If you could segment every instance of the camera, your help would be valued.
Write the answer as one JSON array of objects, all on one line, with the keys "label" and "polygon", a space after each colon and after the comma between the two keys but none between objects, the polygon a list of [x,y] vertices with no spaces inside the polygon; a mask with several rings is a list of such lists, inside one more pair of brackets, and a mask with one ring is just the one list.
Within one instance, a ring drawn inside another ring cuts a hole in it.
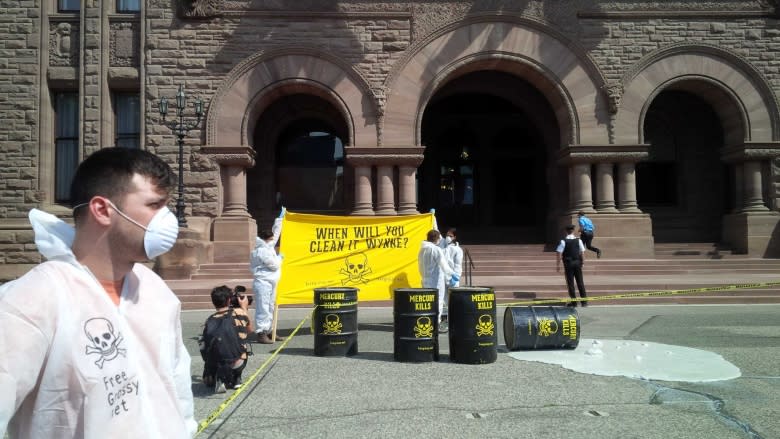
[{"label": "camera", "polygon": [[229,299],[229,303],[231,307],[236,308],[240,308],[239,299],[240,296],[246,296],[248,299],[248,305],[252,305],[253,301],[253,295],[246,295],[246,289],[243,285],[239,285],[234,288],[232,293]]}]

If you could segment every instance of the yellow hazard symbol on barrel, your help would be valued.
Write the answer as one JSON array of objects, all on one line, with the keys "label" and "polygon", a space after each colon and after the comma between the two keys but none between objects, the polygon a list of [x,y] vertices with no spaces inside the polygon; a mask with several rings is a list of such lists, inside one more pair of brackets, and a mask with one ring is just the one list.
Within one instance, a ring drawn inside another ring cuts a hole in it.
[{"label": "yellow hazard symbol on barrel", "polygon": [[323,334],[340,334],[343,326],[339,319],[338,315],[333,314],[329,314],[325,316],[325,320],[323,326]]},{"label": "yellow hazard symbol on barrel", "polygon": [[424,316],[417,319],[416,324],[414,328],[415,338],[432,337],[433,333],[433,325],[430,317]]},{"label": "yellow hazard symbol on barrel", "polygon": [[479,317],[477,326],[476,327],[477,332],[476,333],[477,336],[483,336],[488,335],[492,336],[494,333],[494,325],[491,314],[484,314]]},{"label": "yellow hazard symbol on barrel", "polygon": [[538,321],[538,335],[540,336],[547,337],[553,334],[557,333],[558,325],[556,321],[551,319],[543,318]]}]

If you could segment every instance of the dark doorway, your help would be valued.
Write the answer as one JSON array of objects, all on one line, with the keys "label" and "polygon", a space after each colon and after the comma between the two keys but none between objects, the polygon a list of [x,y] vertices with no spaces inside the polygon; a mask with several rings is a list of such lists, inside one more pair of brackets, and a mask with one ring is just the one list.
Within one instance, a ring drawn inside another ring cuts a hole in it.
[{"label": "dark doorway", "polygon": [[517,77],[499,72],[481,71],[462,76],[445,85],[429,102],[422,120],[422,140],[425,147],[424,160],[418,171],[418,206],[422,212],[435,207],[438,222],[441,227],[456,226],[471,243],[544,242],[551,191],[547,183],[549,144],[551,138],[557,139],[557,129],[554,116],[547,102],[535,88]]},{"label": "dark doorway", "polygon": [[722,217],[729,205],[728,193],[725,189],[728,178],[727,166],[719,160],[720,150],[724,145],[722,124],[711,106],[695,94],[678,90],[661,92],[653,101],[645,117],[644,130],[645,142],[649,144],[649,160],[636,164],[638,206],[652,217],[654,240],[658,242],[720,242]]},{"label": "dark doorway", "polygon": [[292,94],[278,99],[267,108],[259,119],[254,134],[254,146],[256,153],[256,166],[247,171],[247,202],[249,211],[260,225],[269,225],[282,205],[292,211],[311,213],[333,214],[344,215],[351,206],[351,181],[349,169],[344,166],[344,147],[348,138],[347,127],[338,110],[323,98],[304,94]]}]

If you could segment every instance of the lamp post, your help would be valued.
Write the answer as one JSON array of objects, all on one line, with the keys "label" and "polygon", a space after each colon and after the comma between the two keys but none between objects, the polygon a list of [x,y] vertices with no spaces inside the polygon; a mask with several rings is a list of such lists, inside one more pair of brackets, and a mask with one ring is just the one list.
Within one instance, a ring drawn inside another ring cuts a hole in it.
[{"label": "lamp post", "polygon": [[161,98],[159,104],[159,112],[163,120],[163,124],[172,130],[177,137],[178,149],[178,198],[176,204],[176,213],[179,227],[187,227],[185,212],[183,177],[183,154],[184,138],[188,132],[199,125],[203,115],[203,103],[200,97],[196,98],[194,105],[196,120],[192,123],[186,123],[184,119],[184,111],[186,107],[186,97],[184,92],[183,85],[179,85],[178,91],[176,95],[176,119],[169,121],[166,120],[168,109],[168,100],[164,97]]}]

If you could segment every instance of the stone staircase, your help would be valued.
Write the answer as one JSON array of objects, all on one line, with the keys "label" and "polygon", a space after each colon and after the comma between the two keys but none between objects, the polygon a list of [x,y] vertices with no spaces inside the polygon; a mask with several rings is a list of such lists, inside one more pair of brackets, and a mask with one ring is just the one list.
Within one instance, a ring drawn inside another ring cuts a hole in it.
[{"label": "stone staircase", "polygon": [[[584,280],[593,304],[694,303],[780,303],[780,286],[738,289],[713,292],[616,299],[598,299],[600,297],[644,291],[686,290],[696,288],[780,281],[780,259],[758,259],[736,254],[710,243],[663,243],[655,246],[656,259],[612,259],[607,248],[598,260],[593,252],[587,252],[584,270]],[[472,264],[465,268],[461,285],[493,286],[498,304],[528,305],[531,301],[567,297],[564,275],[555,271],[556,252],[542,244],[518,244],[514,245],[474,245],[464,246]],[[245,285],[250,291],[252,282],[248,263],[204,264],[190,280],[171,280],[167,282],[180,298],[184,309],[211,309],[209,293],[214,286],[225,284],[230,286]],[[391,301],[363,302],[360,306],[392,306]]]}]

